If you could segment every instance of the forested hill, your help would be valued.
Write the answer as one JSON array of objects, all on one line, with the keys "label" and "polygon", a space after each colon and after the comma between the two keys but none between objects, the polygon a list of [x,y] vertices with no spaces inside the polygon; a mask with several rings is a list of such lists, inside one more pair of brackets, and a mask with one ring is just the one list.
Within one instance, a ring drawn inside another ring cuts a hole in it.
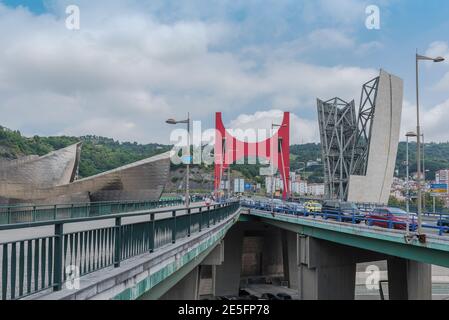
[{"label": "forested hill", "polygon": [[[435,178],[435,171],[449,168],[449,142],[444,143],[429,143],[425,144],[425,159],[426,179],[431,180]],[[292,158],[296,160],[291,165],[293,169],[303,168],[302,162],[315,161],[322,158],[320,144],[306,144],[304,145],[295,145],[291,146],[291,150]],[[398,154],[396,164],[396,169],[399,173],[399,177],[406,177],[406,171],[405,163],[406,159],[406,142],[400,142],[398,150]],[[410,173],[416,172],[417,168],[416,155],[416,143],[410,143],[409,147],[410,165]],[[322,168],[315,168],[317,171],[322,172]]]},{"label": "forested hill", "polygon": [[62,136],[54,137],[37,137],[27,138],[21,135],[19,131],[13,131],[0,126],[0,157],[11,159],[27,155],[43,155],[81,141],[83,142],[80,165],[80,177],[86,177],[110,170],[166,151],[170,150],[170,146],[155,144],[148,144],[144,145],[140,144],[127,142],[121,143],[109,138],[93,136],[73,137]]},{"label": "forested hill", "polygon": [[[65,136],[49,137],[36,137],[29,138],[22,136],[19,131],[13,131],[6,128],[0,127],[0,158],[14,159],[18,157],[32,154],[43,155],[54,150],[60,149],[72,144],[83,141],[80,166],[80,176],[85,177],[106,171],[170,150],[171,146],[158,144],[142,144],[126,142],[122,143],[109,138],[94,136],[72,137]],[[436,170],[449,168],[449,143],[428,143],[425,148],[425,163],[428,179],[433,179]],[[304,163],[322,158],[320,144],[291,145],[291,167],[293,171],[304,167]],[[399,147],[397,162],[397,169],[401,177],[405,176],[405,165],[404,167],[406,145],[402,142]],[[235,168],[248,178],[254,181],[259,171],[259,166],[246,166],[236,165]],[[314,181],[319,182],[322,175],[322,165],[306,169]],[[411,143],[410,148],[411,172],[416,171],[416,143]]]}]

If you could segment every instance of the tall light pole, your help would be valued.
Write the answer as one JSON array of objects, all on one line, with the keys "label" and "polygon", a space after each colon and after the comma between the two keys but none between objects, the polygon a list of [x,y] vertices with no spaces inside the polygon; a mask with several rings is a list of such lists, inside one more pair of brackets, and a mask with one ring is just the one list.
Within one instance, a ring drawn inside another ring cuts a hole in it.
[{"label": "tall light pole", "polygon": [[[274,168],[273,164],[272,162],[271,166],[272,171],[270,172],[272,173],[271,180],[272,181],[271,184],[271,205],[272,215],[274,215],[274,189],[275,191],[274,182]],[[272,123],[272,125],[271,127],[272,131],[276,128],[286,127],[286,125],[281,125]],[[279,142],[278,140],[277,148],[279,148]],[[285,184],[283,187],[286,188]],[[273,162],[274,158],[272,161]],[[285,176],[285,171],[284,174]],[[273,156],[272,154],[271,156]]]},{"label": "tall light pole", "polygon": [[169,119],[165,122],[168,124],[174,125],[181,124],[186,124],[187,126],[187,131],[188,135],[187,140],[188,155],[189,157],[186,168],[186,179],[185,200],[185,204],[188,209],[190,206],[190,163],[192,158],[190,152],[190,113],[188,113],[188,116],[186,120],[184,120],[178,121],[173,119]]},{"label": "tall light pole", "polygon": [[[421,134],[422,142],[422,168],[424,183],[424,187],[426,184],[426,174],[427,172],[425,166],[425,144],[424,133]],[[424,212],[423,212],[425,215],[427,210],[426,205],[426,194],[424,191],[423,196],[423,200],[422,200]]]},{"label": "tall light pole", "polygon": [[[306,163],[304,162],[300,162],[298,163],[299,165],[303,164],[303,168],[301,168],[299,169],[299,173],[301,178],[300,182],[304,180],[305,182],[306,167]],[[301,192],[299,192],[299,198],[301,201]],[[301,171],[303,171],[303,175],[301,175]]]},{"label": "tall light pole", "polygon": [[409,168],[409,138],[414,138],[417,136],[415,132],[408,132],[406,135],[407,142],[406,143],[406,205],[407,217],[406,234],[409,235],[410,227],[409,225],[410,221],[410,215],[409,217],[410,209],[409,204],[410,198],[410,194],[409,175],[410,177]]},{"label": "tall light pole", "polygon": [[416,52],[416,97],[417,119],[417,128],[416,132],[417,136],[417,164],[418,186],[418,200],[417,204],[418,210],[418,233],[422,235],[422,183],[421,160],[421,134],[420,119],[419,96],[419,61],[423,60],[432,61],[436,63],[446,60],[442,57],[432,58],[420,55]]}]

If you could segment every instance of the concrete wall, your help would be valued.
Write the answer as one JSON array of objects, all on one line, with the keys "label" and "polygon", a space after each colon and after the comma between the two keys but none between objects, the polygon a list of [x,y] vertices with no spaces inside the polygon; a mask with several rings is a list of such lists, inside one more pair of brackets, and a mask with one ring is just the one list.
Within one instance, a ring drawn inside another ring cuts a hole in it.
[{"label": "concrete wall", "polygon": [[199,294],[200,270],[201,266],[198,266],[191,271],[186,277],[179,282],[160,298],[160,300],[198,300]]},{"label": "concrete wall", "polygon": [[224,239],[224,262],[220,265],[216,265],[212,267],[214,286],[213,285],[214,292],[214,296],[234,296],[238,295],[240,284],[242,261],[242,256],[243,238],[244,230],[240,223],[231,228]]},{"label": "concrete wall", "polygon": [[388,259],[389,299],[392,300],[432,300],[432,286],[431,265],[404,259],[392,257]]},{"label": "concrete wall", "polygon": [[244,231],[242,258],[242,277],[275,276],[283,276],[284,271],[283,264],[283,253],[282,232],[280,229],[261,225],[262,224],[242,224]]},{"label": "concrete wall", "polygon": [[372,126],[371,142],[369,152],[367,172],[366,176],[351,176],[349,186],[348,201],[364,203],[380,203],[387,204],[393,179],[400,133],[403,97],[403,80],[382,70],[381,69],[376,101],[374,119]]}]

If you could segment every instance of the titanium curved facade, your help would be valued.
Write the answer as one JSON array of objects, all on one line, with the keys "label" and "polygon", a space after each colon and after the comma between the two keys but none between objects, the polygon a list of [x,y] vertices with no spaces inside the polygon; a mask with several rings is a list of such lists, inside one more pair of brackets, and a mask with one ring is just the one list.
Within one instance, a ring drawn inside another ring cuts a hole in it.
[{"label": "titanium curved facade", "polygon": [[1,204],[31,203],[36,204],[43,203],[62,204],[67,203],[130,200],[155,200],[160,198],[169,175],[171,151],[94,176],[79,180],[75,180],[78,168],[81,144],[77,144],[40,157],[31,156],[21,159],[0,163],[0,200]]},{"label": "titanium curved facade", "polygon": [[69,184],[75,180],[77,173],[80,156],[81,146],[81,142],[50,153],[42,157],[36,156],[29,156],[14,160],[4,160],[0,162],[0,203],[8,203],[11,198],[23,199],[33,189],[52,188],[57,186]]}]

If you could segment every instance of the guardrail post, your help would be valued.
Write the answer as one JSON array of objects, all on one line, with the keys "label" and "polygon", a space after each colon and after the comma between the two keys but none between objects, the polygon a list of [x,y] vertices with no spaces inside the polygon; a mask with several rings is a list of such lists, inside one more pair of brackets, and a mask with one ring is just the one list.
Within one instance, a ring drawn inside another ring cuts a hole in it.
[{"label": "guardrail post", "polygon": [[202,230],[203,216],[202,207],[199,208],[200,219],[199,228],[199,232],[203,231]]},{"label": "guardrail post", "polygon": [[121,217],[117,217],[115,220],[115,242],[114,267],[116,268],[120,267],[121,257],[122,236],[121,231]]},{"label": "guardrail post", "polygon": [[188,227],[188,235],[186,236],[190,237],[191,235],[191,222],[192,224],[191,217],[191,210],[190,207],[187,211],[188,216],[189,220]]},{"label": "guardrail post", "polygon": [[173,221],[172,238],[172,243],[175,244],[176,242],[176,230],[177,232],[176,228],[177,230],[176,215],[176,211],[175,209],[172,213]]},{"label": "guardrail post", "polygon": [[210,228],[210,206],[208,206],[207,209],[207,228]]},{"label": "guardrail post", "polygon": [[54,205],[54,220],[57,220],[57,205]]},{"label": "guardrail post", "polygon": [[150,253],[153,253],[155,248],[154,249],[155,243],[155,213],[151,214],[151,219],[152,227],[151,225],[152,230],[150,240]]},{"label": "guardrail post", "polygon": [[36,206],[33,206],[32,217],[32,222],[36,222]]},{"label": "guardrail post", "polygon": [[11,224],[11,209],[12,208],[8,207],[7,216],[7,223],[10,224]]},{"label": "guardrail post", "polygon": [[62,288],[62,282],[63,276],[62,278],[63,266],[63,247],[62,243],[63,239],[63,224],[58,222],[55,226],[55,232],[54,230],[55,235],[54,256],[54,273],[53,277],[54,291],[60,291]]}]

